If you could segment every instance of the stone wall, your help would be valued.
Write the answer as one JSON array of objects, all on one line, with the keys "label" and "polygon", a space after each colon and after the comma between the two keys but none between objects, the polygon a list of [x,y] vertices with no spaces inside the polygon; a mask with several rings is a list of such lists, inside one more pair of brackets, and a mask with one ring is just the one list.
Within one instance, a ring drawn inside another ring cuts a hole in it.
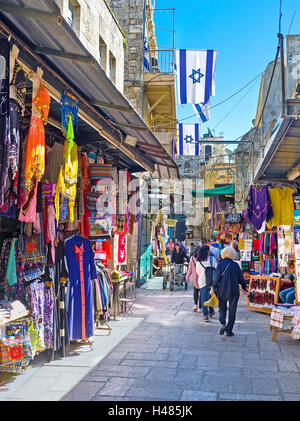
[{"label": "stone wall", "polygon": [[124,94],[140,115],[142,115],[143,83],[144,83],[143,76],[143,48],[144,44],[143,39],[144,15],[144,6],[145,0],[109,0],[110,5],[114,13],[126,35],[126,40],[124,77]]},{"label": "stone wall", "polygon": [[100,36],[106,45],[106,54],[103,60],[102,67],[106,72],[109,77],[109,58],[111,53],[115,59],[115,68],[116,70],[114,82],[119,91],[123,93],[124,87],[124,34],[121,28],[113,14],[108,3],[104,0],[58,0],[58,4],[61,10],[63,17],[67,20],[70,15],[69,8],[69,3],[73,4],[73,10],[75,10],[75,32],[81,41],[94,58],[100,62]]}]

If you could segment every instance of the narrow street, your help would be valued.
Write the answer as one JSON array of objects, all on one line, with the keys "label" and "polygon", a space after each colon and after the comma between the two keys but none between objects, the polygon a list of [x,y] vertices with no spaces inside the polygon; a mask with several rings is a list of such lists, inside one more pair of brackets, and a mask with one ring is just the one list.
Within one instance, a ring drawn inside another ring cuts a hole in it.
[{"label": "narrow street", "polygon": [[210,323],[203,323],[202,314],[192,312],[192,292],[190,288],[186,291],[177,289],[173,292],[162,290],[160,278],[155,278],[146,283],[138,292],[133,317],[143,317],[142,321],[96,366],[71,390],[61,399],[67,401],[87,400],[94,401],[165,401],[238,400],[265,401],[300,400],[300,381],[299,342],[280,334],[276,343],[272,343],[268,315],[246,310],[246,297],[241,295],[233,337],[219,336],[218,312]]}]

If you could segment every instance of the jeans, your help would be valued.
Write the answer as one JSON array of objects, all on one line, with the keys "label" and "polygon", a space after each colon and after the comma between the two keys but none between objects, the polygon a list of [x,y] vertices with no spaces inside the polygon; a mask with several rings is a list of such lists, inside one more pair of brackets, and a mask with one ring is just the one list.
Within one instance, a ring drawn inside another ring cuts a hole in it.
[{"label": "jeans", "polygon": [[[222,300],[222,298],[219,298],[219,320],[221,324],[226,326],[225,328],[226,333],[232,333],[233,327],[235,322],[237,307],[239,296],[236,296],[232,297],[228,300]],[[227,326],[226,324],[227,306],[227,302],[229,302],[229,308],[228,321]]]},{"label": "jeans", "polygon": [[201,308],[201,293],[200,289],[198,289],[194,287],[193,298],[194,296],[194,303],[197,307],[198,305],[199,303],[199,308]]},{"label": "jeans", "polygon": [[182,266],[176,265],[175,266],[175,275],[181,274],[182,272]]},{"label": "jeans", "polygon": [[210,291],[210,287],[205,286],[205,287],[200,288],[201,300],[201,304],[203,311],[203,315],[205,316],[212,315],[214,310],[213,311],[213,307],[210,307],[204,306],[204,302],[209,300],[211,297],[209,291]]},{"label": "jeans", "polygon": [[290,287],[292,288],[288,288],[280,292],[279,295],[282,302],[283,303],[287,303],[294,304],[295,296],[295,287]]}]

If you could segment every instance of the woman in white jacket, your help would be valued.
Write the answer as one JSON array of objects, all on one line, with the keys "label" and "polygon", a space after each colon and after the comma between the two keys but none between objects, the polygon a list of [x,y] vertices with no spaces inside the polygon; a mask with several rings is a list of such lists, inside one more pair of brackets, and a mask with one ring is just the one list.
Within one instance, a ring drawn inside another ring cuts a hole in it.
[{"label": "woman in white jacket", "polygon": [[210,298],[210,287],[206,285],[205,269],[211,266],[215,268],[217,267],[217,262],[214,256],[210,255],[209,246],[202,246],[199,251],[197,258],[196,268],[196,272],[198,276],[198,284],[200,289],[201,297],[201,304],[203,311],[204,321],[207,322],[209,321],[209,317],[211,317],[215,314],[213,307],[207,307],[202,304]]}]

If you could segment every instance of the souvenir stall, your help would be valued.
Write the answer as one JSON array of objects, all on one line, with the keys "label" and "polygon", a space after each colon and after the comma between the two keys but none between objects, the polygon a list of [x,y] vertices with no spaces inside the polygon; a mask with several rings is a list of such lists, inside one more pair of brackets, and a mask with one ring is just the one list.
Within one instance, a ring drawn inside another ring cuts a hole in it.
[{"label": "souvenir stall", "polygon": [[239,251],[241,258],[241,266],[244,270],[248,267],[250,275],[248,300],[247,307],[251,310],[259,311],[267,313],[271,313],[273,306],[281,301],[279,295],[280,291],[289,288],[293,286],[293,282],[287,278],[290,274],[288,267],[288,261],[294,261],[294,240],[293,215],[294,205],[293,196],[295,193],[295,189],[280,186],[280,187],[270,185],[260,186],[256,185],[250,187],[246,211],[243,212],[244,224],[244,231],[238,234],[237,242]]},{"label": "souvenir stall", "polygon": [[[21,373],[38,353],[46,351],[51,361],[56,355],[65,356],[67,346],[76,343],[87,343],[92,347],[96,329],[111,329],[108,323],[115,304],[119,299],[119,294],[114,293],[112,272],[115,268],[119,271],[121,280],[135,284],[134,271],[127,270],[128,252],[132,256],[130,262],[136,260],[137,226],[140,214],[137,183],[131,188],[127,188],[133,177],[123,168],[125,176],[125,190],[118,185],[120,169],[105,161],[100,149],[96,154],[78,142],[82,128],[88,128],[79,117],[77,99],[68,89],[62,90],[59,102],[53,101],[43,80],[43,69],[39,68],[33,73],[18,57],[19,49],[5,38],[0,40],[0,47],[4,65],[1,83],[0,192],[0,371]],[[117,206],[117,195],[124,191],[126,196],[120,203],[127,203],[123,213]],[[126,284],[122,291],[126,298]],[[131,209],[128,204],[131,197]]]}]

